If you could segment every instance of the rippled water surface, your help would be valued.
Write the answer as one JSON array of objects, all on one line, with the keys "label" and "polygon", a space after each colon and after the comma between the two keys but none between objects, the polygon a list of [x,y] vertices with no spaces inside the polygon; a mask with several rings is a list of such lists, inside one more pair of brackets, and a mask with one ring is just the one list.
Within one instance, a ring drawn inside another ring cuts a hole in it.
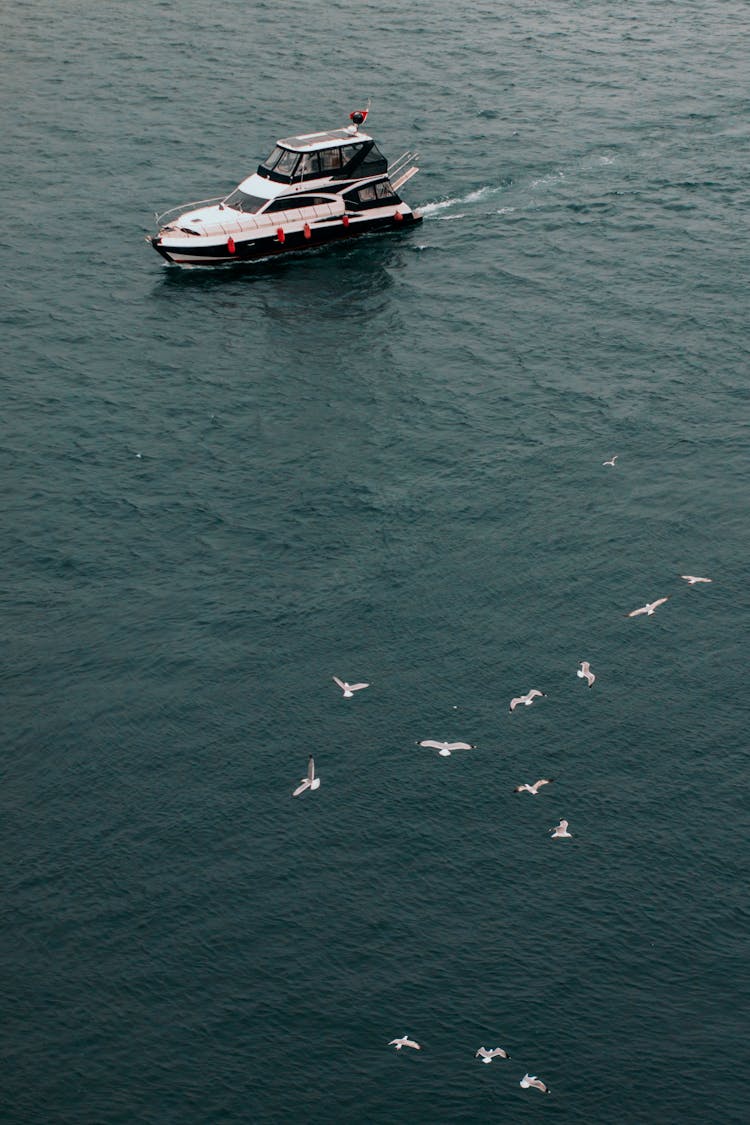
[{"label": "rippled water surface", "polygon": [[[78,0],[32,0],[4,8],[2,41],[3,329],[2,827],[4,847],[2,1120],[17,1125],[234,1125],[398,1125],[546,1121],[580,1125],[732,1125],[746,1120],[749,772],[745,684],[748,596],[748,184],[747,6],[743,0],[501,3],[161,2],[98,6]],[[340,125],[371,96],[370,128],[389,157],[416,146],[422,170],[404,193],[425,215],[420,228],[271,264],[212,272],[170,270],[144,241],[155,210],[231,190],[281,136]],[[477,748],[444,758],[414,744],[424,738],[469,740]],[[289,799],[312,751],[322,783],[318,791]],[[474,1051],[502,1044],[513,1058],[482,1066]],[[547,696],[509,714],[509,699],[534,686]],[[331,675],[371,684],[345,701]],[[512,787],[548,775],[556,779],[534,798]],[[551,1095],[518,1087],[526,1070],[547,1081]],[[423,1044],[419,1053],[386,1046],[406,1032]],[[627,618],[629,610],[668,595],[654,615]],[[598,675],[591,691],[575,674],[583,658]],[[563,816],[573,839],[547,838]],[[690,589],[681,573],[713,578]]]}]

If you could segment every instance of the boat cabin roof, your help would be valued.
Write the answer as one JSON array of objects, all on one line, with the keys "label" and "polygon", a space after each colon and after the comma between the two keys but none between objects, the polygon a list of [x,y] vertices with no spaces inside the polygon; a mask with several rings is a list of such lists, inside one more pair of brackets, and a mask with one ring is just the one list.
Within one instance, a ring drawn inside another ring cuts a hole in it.
[{"label": "boat cabin roof", "polygon": [[371,136],[360,131],[352,132],[350,128],[342,129],[296,136],[278,140],[277,144],[287,149],[298,152],[306,152],[341,146],[342,143],[353,143],[372,140]]}]

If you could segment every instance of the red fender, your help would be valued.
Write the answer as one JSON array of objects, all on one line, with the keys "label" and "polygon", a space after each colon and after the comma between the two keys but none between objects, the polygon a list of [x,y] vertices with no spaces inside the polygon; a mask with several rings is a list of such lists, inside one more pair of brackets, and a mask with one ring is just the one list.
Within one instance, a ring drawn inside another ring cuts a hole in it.
[{"label": "red fender", "polygon": [[277,236],[279,243],[283,244],[285,241],[285,233],[282,227],[277,229]]},{"label": "red fender", "polygon": [[230,255],[234,255],[236,251],[235,243],[232,237],[230,236],[227,242],[227,249]]}]

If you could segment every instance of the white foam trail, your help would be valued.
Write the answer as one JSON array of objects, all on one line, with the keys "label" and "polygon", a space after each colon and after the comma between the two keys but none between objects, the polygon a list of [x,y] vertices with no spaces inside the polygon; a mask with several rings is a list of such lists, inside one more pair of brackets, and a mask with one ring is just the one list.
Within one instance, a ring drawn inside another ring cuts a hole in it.
[{"label": "white foam trail", "polygon": [[565,179],[565,175],[563,171],[559,170],[558,171],[539,178],[530,182],[530,189],[533,190],[539,187],[544,187],[559,181]]},{"label": "white foam trail", "polygon": [[419,207],[419,211],[424,215],[429,214],[433,214],[455,204],[462,202],[463,201],[457,198],[423,204]]},{"label": "white foam trail", "polygon": [[473,190],[462,197],[452,198],[425,203],[418,208],[423,215],[431,215],[456,205],[478,202],[498,193],[507,190],[507,184],[499,185],[486,185]]}]

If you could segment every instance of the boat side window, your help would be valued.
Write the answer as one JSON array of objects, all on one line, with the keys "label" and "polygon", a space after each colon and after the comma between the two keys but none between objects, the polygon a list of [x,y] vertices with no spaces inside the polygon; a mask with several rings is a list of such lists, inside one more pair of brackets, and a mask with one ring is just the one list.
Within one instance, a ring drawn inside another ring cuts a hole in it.
[{"label": "boat side window", "polygon": [[342,166],[341,150],[336,147],[331,149],[324,149],[319,152],[321,170],[325,171],[338,169]]},{"label": "boat side window", "polygon": [[380,181],[375,186],[375,192],[378,199],[389,199],[394,198],[395,194],[390,184],[386,181]]},{"label": "boat side window", "polygon": [[278,174],[285,175],[292,175],[294,169],[299,157],[298,153],[288,150],[282,150],[282,154],[275,166],[273,170]]},{"label": "boat side window", "polygon": [[380,171],[385,172],[387,169],[387,162],[385,158],[373,142],[370,148],[364,157],[361,163],[361,170],[362,174],[376,172]]},{"label": "boat side window", "polygon": [[359,201],[363,203],[373,201],[376,199],[376,191],[374,185],[370,184],[359,189],[358,194]]},{"label": "boat side window", "polygon": [[306,175],[314,173],[319,173],[320,167],[319,154],[315,152],[303,154],[298,170],[298,174],[302,175]]},{"label": "boat side window", "polygon": [[266,199],[254,196],[244,192],[238,188],[222,201],[225,206],[241,212],[250,213],[256,213],[264,206],[267,201]]},{"label": "boat side window", "polygon": [[360,143],[358,144],[352,144],[344,146],[341,150],[342,162],[345,165],[352,161],[363,149],[364,145]]},{"label": "boat side window", "polygon": [[265,214],[282,211],[302,209],[315,206],[329,204],[332,200],[309,195],[299,195],[297,196],[287,196],[278,198],[271,202],[267,208]]}]

